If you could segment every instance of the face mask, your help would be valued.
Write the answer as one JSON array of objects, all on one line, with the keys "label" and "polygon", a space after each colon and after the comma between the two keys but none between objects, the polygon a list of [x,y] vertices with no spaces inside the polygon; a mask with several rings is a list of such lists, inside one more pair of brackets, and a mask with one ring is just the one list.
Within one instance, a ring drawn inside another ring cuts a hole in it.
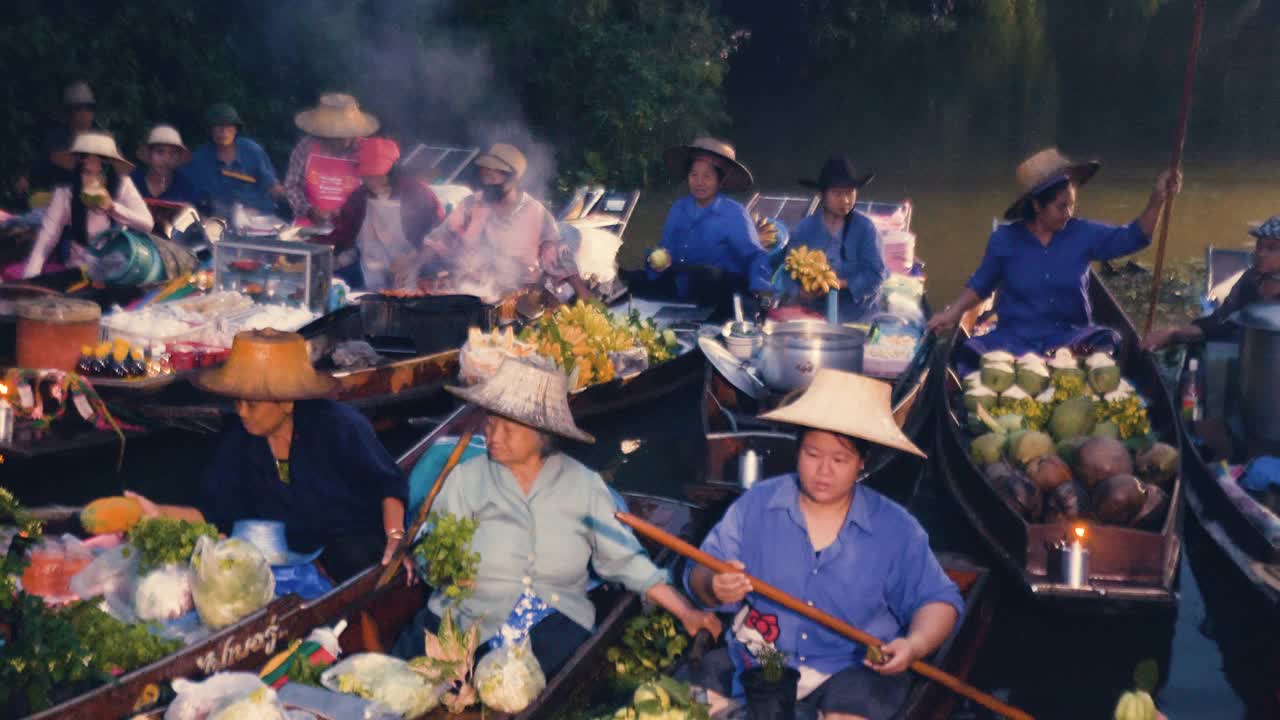
[{"label": "face mask", "polygon": [[485,200],[491,202],[496,202],[502,200],[505,194],[505,186],[501,184],[486,184],[481,186],[482,195]]}]

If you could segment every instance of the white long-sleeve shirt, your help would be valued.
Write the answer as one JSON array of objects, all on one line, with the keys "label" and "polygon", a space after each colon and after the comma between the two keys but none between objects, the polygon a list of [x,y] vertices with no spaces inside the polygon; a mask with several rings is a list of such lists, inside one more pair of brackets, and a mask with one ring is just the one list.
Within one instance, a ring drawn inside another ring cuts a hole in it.
[{"label": "white long-sleeve shirt", "polygon": [[[115,223],[143,232],[151,232],[154,222],[148,207],[129,177],[121,177],[110,211],[105,212],[91,208],[87,210],[86,223],[89,238],[108,229]],[[23,278],[30,278],[40,275],[49,256],[57,245],[64,230],[71,221],[71,187],[61,186],[55,189],[44,215],[41,226],[24,269]],[[70,264],[81,266],[85,265],[85,250],[79,243],[72,243]]]}]

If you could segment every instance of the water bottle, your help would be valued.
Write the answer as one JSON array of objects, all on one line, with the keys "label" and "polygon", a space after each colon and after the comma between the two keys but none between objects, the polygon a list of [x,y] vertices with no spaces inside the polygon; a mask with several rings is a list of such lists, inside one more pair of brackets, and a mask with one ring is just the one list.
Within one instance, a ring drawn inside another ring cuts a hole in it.
[{"label": "water bottle", "polygon": [[1198,359],[1193,358],[1188,361],[1187,372],[1183,380],[1181,395],[1181,409],[1183,421],[1187,423],[1199,422],[1202,418],[1202,408],[1201,404],[1202,390],[1199,375]]}]

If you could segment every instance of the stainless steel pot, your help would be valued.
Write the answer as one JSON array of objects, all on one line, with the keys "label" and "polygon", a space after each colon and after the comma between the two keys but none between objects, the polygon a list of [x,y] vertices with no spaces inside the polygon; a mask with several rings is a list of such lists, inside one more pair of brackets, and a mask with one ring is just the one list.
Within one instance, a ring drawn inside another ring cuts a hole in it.
[{"label": "stainless steel pot", "polygon": [[1244,329],[1240,353],[1240,382],[1239,387],[1244,424],[1251,454],[1280,452],[1280,302],[1267,302],[1248,306],[1238,313],[1235,319]]},{"label": "stainless steel pot", "polygon": [[817,320],[802,320],[775,324],[765,328],[763,346],[758,356],[757,364],[764,381],[774,390],[786,392],[808,386],[819,368],[829,368],[861,373],[866,334],[861,330],[833,325]]}]

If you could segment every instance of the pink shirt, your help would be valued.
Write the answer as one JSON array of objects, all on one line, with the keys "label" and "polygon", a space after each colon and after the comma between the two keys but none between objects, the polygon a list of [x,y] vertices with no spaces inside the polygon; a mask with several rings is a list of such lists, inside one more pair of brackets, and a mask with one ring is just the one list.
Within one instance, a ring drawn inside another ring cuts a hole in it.
[{"label": "pink shirt", "polygon": [[[143,232],[151,232],[154,222],[149,209],[130,178],[126,176],[121,178],[109,212],[87,208],[86,223],[87,235],[91,238],[117,224]],[[71,187],[59,186],[54,191],[43,218],[42,223],[23,272],[23,279],[40,275],[49,256],[57,245],[71,219]],[[71,244],[70,265],[83,267],[86,263],[86,250],[79,242]]]}]

